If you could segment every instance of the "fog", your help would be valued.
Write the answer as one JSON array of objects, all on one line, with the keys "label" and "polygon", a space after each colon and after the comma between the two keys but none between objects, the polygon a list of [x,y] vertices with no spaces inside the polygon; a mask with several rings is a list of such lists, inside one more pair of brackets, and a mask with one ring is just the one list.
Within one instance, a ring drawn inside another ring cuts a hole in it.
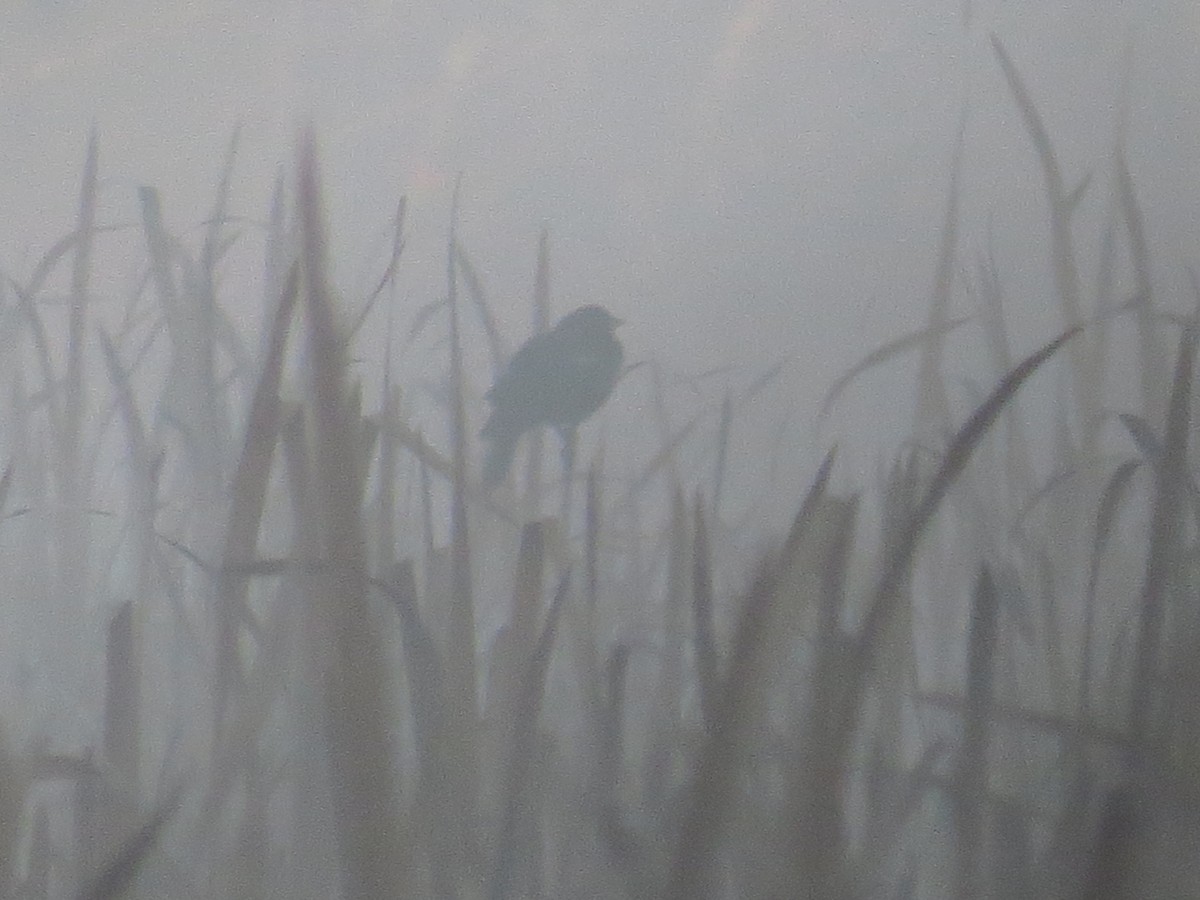
[{"label": "fog", "polygon": [[[685,637],[673,574],[706,509],[714,543],[717,632],[733,686],[740,604],[756,575],[789,571],[784,538],[831,447],[837,500],[862,491],[847,585],[865,599],[876,577],[909,580],[909,563],[887,568],[887,471],[917,444],[935,455],[999,381],[987,311],[1000,294],[1012,365],[1073,326],[1111,315],[1101,383],[1083,387],[1073,344],[1032,375],[1006,428],[1028,427],[1028,447],[987,447],[1006,482],[961,491],[927,558],[916,555],[915,648],[924,689],[962,693],[977,557],[1009,573],[1026,599],[1053,581],[1062,595],[1114,598],[1094,619],[1064,601],[1054,630],[1012,635],[1010,702],[1047,699],[1060,641],[1075,686],[1074,654],[1098,653],[1136,699],[1139,681],[1118,645],[1148,553],[1152,478],[1123,522],[1133,569],[1087,588],[1087,554],[1105,476],[1079,489],[1080,507],[1042,524],[1048,561],[1040,575],[1017,531],[1037,490],[1017,490],[1017,458],[1028,451],[1038,485],[1079,470],[1139,451],[1162,471],[1152,443],[1111,414],[1134,411],[1161,433],[1182,318],[1195,308],[1200,225],[1200,13],[1194,2],[916,0],[902,5],[819,2],[373,2],[9,0],[0,25],[0,270],[7,337],[0,338],[0,448],[3,557],[13,560],[5,601],[14,607],[0,665],[14,687],[0,695],[9,750],[43,772],[53,756],[91,774],[38,776],[0,812],[1,892],[23,884],[28,896],[120,896],[90,879],[135,827],[166,816],[160,850],[135,854],[146,896],[292,896],[307,872],[312,896],[370,896],[371,853],[348,835],[338,764],[270,754],[299,728],[336,729],[306,691],[222,686],[220,652],[262,663],[280,604],[267,562],[301,557],[305,496],[279,436],[262,520],[239,564],[256,566],[245,605],[262,623],[222,644],[217,566],[237,525],[235,472],[284,274],[270,271],[273,192],[284,187],[293,258],[311,249],[299,184],[305,134],[314,135],[328,269],[304,270],[303,295],[327,276],[338,329],[357,322],[335,392],[357,388],[373,428],[394,413],[444,461],[429,487],[411,437],[401,439],[394,488],[385,487],[385,425],[368,451],[362,501],[368,580],[398,560],[415,559],[424,617],[453,658],[458,620],[428,598],[448,588],[456,490],[469,489],[480,721],[494,722],[496,635],[526,629],[528,659],[560,573],[584,577],[586,483],[562,492],[557,440],[547,432],[540,490],[523,494],[527,443],[499,494],[479,489],[480,433],[497,361],[479,305],[489,310],[510,353],[533,331],[539,241],[547,240],[550,320],[593,303],[619,316],[625,368],[606,404],[580,428],[577,472],[597,472],[608,517],[599,619],[564,623],[546,685],[545,729],[563,742],[539,783],[540,840],[520,851],[475,833],[477,859],[422,794],[411,829],[434,832],[429,845],[401,828],[413,896],[551,896],[586,885],[598,896],[683,896],[687,829],[661,811],[708,757],[662,721],[697,729],[706,695],[702,634]],[[199,261],[231,146],[234,151],[214,293],[257,370],[217,357],[213,398],[185,379],[178,324],[161,326],[142,186],[156,188],[166,230]],[[589,862],[572,871],[530,860],[569,857],[560,830],[597,826],[561,813],[575,790],[606,811],[594,793],[586,685],[623,648],[634,655],[625,765],[644,774],[612,789],[634,822],[629,835],[578,840]],[[112,662],[105,629],[125,601],[133,602],[141,665],[129,678],[143,697],[131,753],[142,765],[126,815],[89,844],[72,790],[111,768]],[[229,736],[197,725],[215,703],[263,728],[258,765],[285,781],[325,771],[309,813],[292,793],[214,779]],[[1043,162],[1001,56],[1006,54],[1046,129],[1072,206],[1069,231],[1084,309],[1078,322],[1065,313]],[[426,779],[411,645],[379,637],[379,671],[398,671],[396,720],[381,726],[396,757],[398,796]],[[750,895],[787,882],[787,866],[748,860],[761,824],[731,829],[706,896]],[[933,428],[918,407],[923,340],[888,355],[829,393],[879,346],[961,316],[940,347],[947,409]],[[310,483],[322,486],[318,363],[297,325],[277,395],[309,413]],[[799,734],[787,690],[814,691],[820,660],[774,643],[761,727]],[[969,876],[938,886],[942,862],[899,863],[918,852],[896,840],[870,887],[838,881],[844,897],[872,896],[910,871],[921,896],[990,896]],[[93,249],[82,283],[67,251],[36,298],[22,296],[45,254],[78,226],[89,139],[97,160]],[[260,826],[271,833],[255,893],[228,873],[216,819],[244,827],[258,789],[267,791]],[[450,477],[456,447],[446,253],[452,223],[465,262],[454,269],[464,362],[466,483]],[[509,608],[522,523],[561,514],[567,519],[546,525],[546,595],[519,614]],[[944,723],[896,726],[897,766],[915,772]],[[1157,312],[1159,359],[1115,307],[1144,295],[1141,265]],[[72,381],[68,308],[87,295],[81,380]],[[847,785],[847,855],[875,839]],[[481,834],[504,822],[484,771],[476,823]],[[1144,252],[1120,191],[1127,170],[1144,234]],[[849,632],[870,604],[863,598],[833,614]],[[389,277],[397,205],[404,201],[403,249]],[[44,840],[62,855],[36,891]],[[149,455],[139,459],[130,404],[140,408]],[[1158,366],[1162,390],[1148,400],[1138,376]],[[1192,619],[1178,611],[1166,619],[1187,646]],[[77,402],[81,449],[62,450]],[[77,387],[58,432],[54,398]],[[1103,820],[1099,786],[1081,835]],[[789,871],[831,885],[812,860]],[[470,665],[446,704],[461,711]],[[49,350],[25,323],[36,306]],[[321,552],[348,537],[327,523]],[[216,459],[197,463],[201,433]],[[1093,651],[1092,625],[1114,644]],[[638,662],[638,632],[656,648]],[[131,401],[114,372],[132,373]],[[1046,679],[1031,689],[1021,666]]]},{"label": "fog", "polygon": [[[904,377],[872,377],[847,399],[837,428],[819,440],[806,436],[817,398],[850,363],[889,338],[925,324],[959,118],[967,108],[961,217],[963,268],[993,240],[1014,323],[1027,348],[1059,326],[1049,289],[1045,204],[1034,154],[987,40],[1003,39],[1037,100],[1070,184],[1091,173],[1093,185],[1075,221],[1083,260],[1096,259],[1122,99],[1127,98],[1126,150],[1155,250],[1156,276],[1165,291],[1187,294],[1182,271],[1198,241],[1196,197],[1178,185],[1197,157],[1196,16],[1190,3],[918,3],[898,9],[791,3],[480,5],[457,12],[440,4],[198,3],[164,14],[155,3],[30,3],[11,16],[0,67],[5,83],[6,216],[0,241],[6,268],[18,272],[71,221],[88,128],[100,133],[102,209],[112,221],[136,221],[135,184],[160,187],[169,223],[186,228],[209,206],[233,127],[242,126],[232,194],[236,214],[263,217],[276,173],[290,164],[298,123],[313,121],[320,139],[338,282],[350,300],[369,294],[386,259],[388,224],[400,195],[409,198],[407,248],[399,281],[407,311],[445,290],[442,254],[453,184],[462,175],[461,232],[508,335],[526,334],[537,239],[542,226],[551,234],[554,309],[601,302],[632,324],[623,334],[633,359],[657,358],[676,379],[733,366],[745,383],[774,361],[787,363],[777,391],[762,399],[770,422],[784,405],[808,460],[844,427],[868,422],[871,444],[889,451],[912,403]],[[632,380],[626,404],[648,402]]]}]

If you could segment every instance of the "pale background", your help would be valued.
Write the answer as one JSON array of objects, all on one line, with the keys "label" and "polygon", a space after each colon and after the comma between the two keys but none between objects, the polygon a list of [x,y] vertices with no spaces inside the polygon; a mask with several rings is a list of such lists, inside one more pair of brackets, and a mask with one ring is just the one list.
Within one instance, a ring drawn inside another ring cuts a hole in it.
[{"label": "pale background", "polygon": [[[262,219],[276,173],[289,170],[299,124],[311,120],[319,135],[338,282],[350,302],[361,300],[378,279],[386,258],[388,223],[401,194],[409,196],[409,239],[400,277],[402,317],[444,292],[444,245],[454,179],[462,173],[461,231],[511,341],[525,334],[538,232],[550,228],[555,310],[598,301],[626,320],[622,333],[630,359],[660,362],[677,427],[696,409],[744,389],[775,362],[787,362],[771,389],[740,412],[734,474],[741,509],[784,515],[792,509],[820,451],[841,440],[846,481],[865,479],[895,450],[912,409],[914,366],[892,365],[855,385],[817,432],[815,404],[833,381],[872,347],[924,323],[960,111],[968,103],[960,255],[965,274],[992,237],[1020,353],[1028,352],[1061,327],[1048,273],[1045,199],[1035,157],[988,41],[993,32],[1005,43],[1045,118],[1071,185],[1089,170],[1094,180],[1076,223],[1085,289],[1094,283],[1100,223],[1109,206],[1112,150],[1123,83],[1129,95],[1128,156],[1148,222],[1160,303],[1182,310],[1192,303],[1186,275],[1200,248],[1200,14],[1194,0],[851,3],[835,2],[508,2],[456,3],[90,0],[9,0],[0,27],[0,267],[19,280],[72,224],[88,130],[99,131],[103,220],[137,222],[136,185],[158,186],[170,226],[184,233],[207,214],[233,128],[242,125],[232,212]],[[605,416],[612,463],[634,472],[655,450],[649,381],[641,369],[620,386]],[[402,359],[410,384],[438,381],[445,349],[425,346]],[[118,294],[134,281],[138,264],[98,251],[99,284]],[[697,481],[707,472],[714,417],[692,450]],[[955,338],[967,362],[981,347],[978,332],[963,330]],[[785,441],[784,465],[767,475],[762,461]],[[970,312],[971,299],[959,287],[956,312]],[[368,391],[377,386],[376,368],[364,368]]]}]

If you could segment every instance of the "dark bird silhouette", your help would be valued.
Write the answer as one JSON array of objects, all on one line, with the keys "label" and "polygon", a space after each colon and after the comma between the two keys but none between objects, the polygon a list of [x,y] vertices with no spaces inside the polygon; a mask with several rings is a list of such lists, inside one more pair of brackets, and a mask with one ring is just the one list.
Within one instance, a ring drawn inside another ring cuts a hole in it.
[{"label": "dark bird silhouette", "polygon": [[576,431],[579,425],[599,409],[613,390],[623,361],[623,348],[613,331],[621,321],[599,306],[584,306],[563,317],[552,330],[531,338],[515,354],[486,396],[493,410],[481,434],[488,444],[483,467],[483,484],[490,486],[503,480],[511,466],[517,443],[523,433],[538,426],[550,426],[558,431],[563,443],[563,461],[569,478],[573,463]]}]

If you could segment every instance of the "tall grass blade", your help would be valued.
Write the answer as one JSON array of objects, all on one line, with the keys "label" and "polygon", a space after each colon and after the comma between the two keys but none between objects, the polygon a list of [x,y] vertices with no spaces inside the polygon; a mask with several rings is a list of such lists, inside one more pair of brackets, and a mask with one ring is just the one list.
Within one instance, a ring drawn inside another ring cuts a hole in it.
[{"label": "tall grass blade", "polygon": [[1090,870],[1086,873],[1080,900],[1122,900],[1134,896],[1129,890],[1128,873],[1133,867],[1132,851],[1134,816],[1134,800],[1127,788],[1116,788],[1109,792],[1105,800],[1097,836],[1092,850]]},{"label": "tall grass blade", "polygon": [[[852,647],[839,624],[844,605],[844,592],[858,506],[857,498],[829,497],[813,508],[816,512],[803,545],[807,564],[816,580],[817,613],[812,645],[814,663],[805,721],[786,769],[789,786],[785,818],[792,826],[784,838],[784,857],[791,860],[790,870],[786,869],[786,883],[805,885],[815,896],[851,899],[855,877],[847,868],[847,826],[844,801],[860,698],[847,689],[853,685],[847,669],[857,662],[850,651]],[[795,604],[807,594],[795,571],[780,586],[780,599]]]},{"label": "tall grass blade", "polygon": [[513,745],[504,790],[503,816],[497,843],[496,858],[488,888],[488,900],[503,900],[512,893],[514,880],[524,866],[535,864],[530,856],[521,852],[525,829],[521,821],[522,805],[536,750],[543,695],[561,611],[567,596],[570,579],[568,572],[562,577],[547,613],[543,627],[523,672],[514,716]]},{"label": "tall grass blade", "polygon": [[325,267],[326,244],[318,183],[315,138],[307,131],[299,146],[298,198],[303,240],[303,270],[316,447],[315,474],[321,503],[321,538],[326,554],[340,569],[335,577],[319,580],[320,593],[313,596],[320,608],[330,655],[324,677],[326,716],[338,840],[347,897],[360,900],[403,896],[410,868],[405,828],[399,817],[399,793],[390,738],[395,707],[388,699],[389,676],[367,595],[366,548],[360,509],[360,471],[350,461],[358,460],[360,425],[346,378],[346,362]]},{"label": "tall grass blade", "polygon": [[653,690],[653,724],[650,729],[650,745],[644,756],[646,792],[653,807],[665,802],[674,773],[675,743],[682,718],[685,682],[684,653],[689,640],[687,624],[692,566],[687,506],[680,487],[675,486],[672,495],[665,597],[662,607],[660,664]]},{"label": "tall grass blade", "polygon": [[1089,721],[1091,711],[1092,676],[1097,598],[1101,565],[1121,502],[1128,491],[1132,477],[1140,463],[1130,459],[1120,465],[1106,484],[1096,516],[1095,532],[1090,553],[1087,584],[1085,589],[1082,627],[1083,633],[1079,667],[1079,691],[1077,705],[1081,722]]},{"label": "tall grass blade", "polygon": [[602,530],[601,512],[602,508],[601,487],[602,482],[598,464],[593,464],[588,470],[585,486],[584,588],[578,610],[571,627],[572,647],[584,705],[584,715],[594,736],[595,746],[599,747],[603,740],[603,693],[602,674],[599,656],[600,628],[598,619],[600,610],[600,549]]},{"label": "tall grass blade", "polygon": [[1156,688],[1162,656],[1162,627],[1171,583],[1182,577],[1176,559],[1182,536],[1182,504],[1187,491],[1187,458],[1190,423],[1191,385],[1198,330],[1194,323],[1185,328],[1180,344],[1169,404],[1161,466],[1156,470],[1156,486],[1150,525],[1150,540],[1141,597],[1140,616],[1135,653],[1129,724],[1132,756],[1129,761],[1135,772],[1148,765],[1160,745],[1164,724],[1160,718],[1166,709],[1157,699],[1162,695]]},{"label": "tall grass blade", "polygon": [[62,402],[58,391],[54,387],[58,381],[54,366],[50,343],[43,320],[37,309],[36,302],[36,294],[14,283],[14,289],[30,330],[44,389],[42,393],[53,427],[60,432],[63,428],[64,416]]},{"label": "tall grass blade", "polygon": [[454,763],[443,661],[437,643],[420,614],[414,567],[410,559],[395,564],[386,580],[375,585],[394,603],[399,614],[401,635],[418,763],[418,783],[416,809],[423,827],[418,837],[425,845],[430,867],[433,895],[440,900],[452,900],[460,895],[456,882],[458,875],[451,867],[462,852],[454,843],[460,839],[461,824],[452,821],[456,773]]},{"label": "tall grass blade", "polygon": [[135,627],[133,602],[125,601],[109,623],[106,659],[106,682],[103,743],[106,772],[135,802],[139,786],[140,722],[142,713],[140,700],[141,656]]},{"label": "tall grass blade", "polygon": [[[79,473],[73,470],[78,464],[79,445],[86,394],[83,389],[83,358],[87,319],[88,289],[95,224],[98,158],[97,136],[94,125],[89,135],[81,189],[78,220],[76,232],[80,237],[75,252],[71,278],[71,306],[68,329],[68,354],[65,393],[65,416],[62,448],[68,455],[64,472],[73,488],[79,489],[74,483]],[[67,506],[81,506],[81,498],[69,490],[65,498]]]},{"label": "tall grass blade", "polygon": [[[1065,189],[1063,177],[1047,130],[1027,88],[1010,56],[998,38],[992,34],[991,42],[1007,83],[1020,111],[1026,128],[1033,142],[1041,167],[1050,206],[1051,258],[1054,278],[1066,326],[1073,329],[1084,323],[1078,271],[1071,233],[1071,216],[1079,195],[1072,198]],[[1101,424],[1096,355],[1089,342],[1076,342],[1069,351],[1074,379],[1074,398],[1078,408],[1080,425],[1083,430],[1083,448],[1090,448]]]},{"label": "tall grass blade", "polygon": [[15,882],[19,857],[22,813],[26,800],[26,793],[29,786],[27,772],[23,762],[10,748],[7,728],[0,722],[0,891],[9,891]]},{"label": "tall grass blade", "polygon": [[476,693],[476,637],[468,511],[466,389],[456,271],[456,260],[459,184],[456,182],[447,247],[447,299],[450,317],[451,438],[452,442],[451,551],[448,646],[445,661],[451,724],[452,756],[457,775],[453,807],[455,820],[463,829],[467,829],[474,814],[478,781],[477,736],[478,703]]},{"label": "tall grass blade", "polygon": [[988,732],[993,691],[994,667],[998,637],[999,598],[988,567],[982,566],[974,591],[968,638],[968,660],[962,743],[959,751],[955,790],[958,890],[957,896],[963,900],[970,900],[982,896],[984,884],[982,862],[984,858],[985,802],[988,792]]},{"label": "tall grass blade", "polygon": [[511,354],[497,323],[482,278],[471,261],[461,240],[456,238],[453,247],[454,260],[464,280],[468,295],[474,303],[475,310],[483,327],[488,344],[494,378],[499,375]]},{"label": "tall grass blade", "polygon": [[238,575],[236,568],[253,557],[264,512],[272,460],[282,424],[283,408],[279,393],[286,347],[294,309],[300,292],[300,268],[294,264],[289,271],[271,323],[268,328],[269,337],[261,373],[251,401],[241,453],[235,467],[230,488],[230,503],[221,556],[222,562],[216,586],[216,678],[213,733],[220,739],[223,717],[227,714],[229,700],[240,685],[239,674],[242,670],[238,650],[239,624],[248,618],[245,579]]},{"label": "tall grass blade", "polygon": [[726,473],[729,441],[733,415],[732,398],[727,390],[722,402],[720,418],[718,426],[716,459],[714,464],[712,509],[715,522],[719,523],[721,501]]},{"label": "tall grass blade", "polygon": [[966,131],[967,105],[963,104],[956,136],[934,280],[930,301],[928,324],[929,340],[922,343],[917,382],[916,425],[918,438],[929,436],[939,438],[948,429],[950,419],[949,402],[942,377],[943,337],[938,331],[948,323],[958,240],[958,211],[963,151]]},{"label": "tall grass blade", "polygon": [[1135,189],[1123,148],[1118,147],[1115,162],[1117,191],[1121,213],[1128,233],[1135,280],[1134,293],[1136,300],[1134,307],[1138,343],[1140,383],[1142,399],[1141,409],[1156,422],[1163,414],[1163,399],[1166,394],[1165,353],[1155,319],[1151,274],[1150,254],[1143,213],[1138,202]]},{"label": "tall grass blade", "polygon": [[[1003,305],[1003,291],[997,265],[995,261],[989,233],[989,244],[986,257],[976,264],[977,280],[980,290],[981,322],[994,365],[994,377],[1000,377],[1015,366]],[[1003,459],[1006,470],[1008,492],[1014,499],[1028,497],[1035,489],[1036,479],[1025,420],[1020,414],[1017,405],[1013,404],[1005,413],[1005,443]],[[1098,345],[1103,346],[1102,340],[1098,339]]]},{"label": "tall grass blade", "polygon": [[117,900],[126,894],[157,844],[162,831],[174,816],[180,806],[181,788],[177,787],[158,807],[153,815],[132,837],[123,844],[115,856],[75,894],[76,900]]},{"label": "tall grass blade", "polygon": [[[369,295],[348,329],[346,339],[348,343],[358,334],[368,315],[389,284],[395,287],[399,263],[405,244],[403,232],[407,203],[407,198],[403,195],[398,202],[392,225],[392,246],[387,266],[374,290]],[[388,351],[385,356],[385,369],[389,367],[391,354],[391,311],[389,308]]]},{"label": "tall grass blade", "polygon": [[665,438],[662,446],[634,478],[628,489],[626,496],[631,497],[643,491],[651,480],[664,471],[669,473],[676,468],[676,459],[679,449],[700,423],[702,414],[697,413],[687,423]]},{"label": "tall grass blade", "polygon": [[[534,336],[543,334],[549,329],[551,320],[550,299],[550,267],[548,230],[542,228],[539,238],[534,285],[532,311],[532,332]],[[525,476],[526,492],[523,501],[524,513],[527,518],[538,514],[542,506],[542,485],[545,443],[543,429],[534,429],[527,438],[528,449]],[[569,526],[569,521],[574,472],[567,470],[563,472],[564,484],[560,505],[559,519]],[[572,442],[568,450],[564,447],[563,460],[571,462],[567,469],[573,468],[576,438],[573,434],[567,439]]]},{"label": "tall grass blade", "polygon": [[[735,632],[713,722],[699,753],[684,803],[674,853],[669,865],[663,897],[667,900],[692,900],[704,895],[718,838],[729,815],[737,778],[739,753],[753,699],[761,689],[759,678],[761,668],[760,651],[768,632],[771,606],[776,595],[783,568],[783,564],[769,566],[755,582],[744,605]],[[793,556],[807,534],[815,511],[825,494],[834,458],[832,450],[824,459],[798,513],[781,557],[785,562]]]},{"label": "tall grass blade", "polygon": [[603,716],[599,730],[597,777],[601,798],[610,801],[617,784],[624,754],[625,732],[624,724],[626,704],[625,695],[630,657],[633,649],[631,643],[622,641],[615,644],[609,652],[604,671],[604,695]]},{"label": "tall grass blade", "polygon": [[713,617],[715,602],[708,534],[702,500],[698,495],[694,505],[694,533],[692,586],[693,590],[692,599],[696,659],[701,708],[706,732],[710,732],[715,725],[717,699],[719,688],[718,654]]},{"label": "tall grass blade", "polygon": [[497,639],[493,653],[494,678],[489,689],[489,711],[502,722],[509,723],[518,694],[521,671],[533,650],[537,638],[538,620],[542,604],[546,562],[545,530],[543,522],[531,522],[522,529],[512,601],[508,620]]},{"label": "tall grass blade", "polygon": [[[57,641],[66,658],[82,658],[84,636],[80,628],[80,605],[86,595],[91,547],[85,510],[88,503],[88,491],[83,470],[83,432],[90,393],[84,386],[85,351],[92,251],[95,232],[98,158],[98,142],[94,126],[90,131],[81,186],[76,231],[80,238],[75,248],[71,278],[66,371],[61,421],[53,424],[58,429],[55,458],[58,496],[56,521],[57,595],[51,621],[57,620]],[[56,392],[52,379],[45,386],[52,393]],[[75,678],[83,673],[77,672],[67,676]]]}]

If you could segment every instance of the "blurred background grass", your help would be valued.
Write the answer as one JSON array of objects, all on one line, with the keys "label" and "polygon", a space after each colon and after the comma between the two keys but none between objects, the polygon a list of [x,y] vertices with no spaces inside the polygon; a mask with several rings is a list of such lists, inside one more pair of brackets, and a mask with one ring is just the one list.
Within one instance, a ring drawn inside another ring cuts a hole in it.
[{"label": "blurred background grass", "polygon": [[[824,462],[793,446],[794,407],[768,406],[776,441],[747,440],[744,417],[789,361],[767,357],[732,378],[679,382],[645,346],[583,440],[579,489],[568,493],[537,438],[525,442],[509,482],[492,495],[478,488],[478,434],[489,373],[524,335],[510,330],[458,219],[467,202],[455,195],[437,291],[405,299],[407,204],[394,197],[386,248],[362,292],[338,290],[314,136],[302,133],[293,165],[260,214],[237,212],[238,133],[216,169],[217,189],[183,229],[155,188],[132,192],[128,217],[104,206],[103,133],[88,140],[73,225],[4,279],[5,470],[0,481],[5,608],[0,857],[5,892],[27,897],[921,896],[1181,897],[1195,893],[1196,775],[1193,450],[1190,446],[1196,295],[1159,291],[1148,215],[1116,128],[1106,171],[1080,171],[1060,156],[1055,125],[1001,41],[986,50],[1012,109],[1011,144],[1031,147],[1042,187],[1053,330],[1032,342],[1013,329],[1007,257],[961,231],[966,119],[950,149],[925,319],[829,377],[826,418],[804,427]],[[912,371],[904,432],[883,429],[888,461],[866,472],[826,435],[850,391],[891,378],[900,362]],[[762,495],[792,508],[791,525],[772,537],[751,505],[727,498],[749,455]],[[552,243],[542,242],[521,308],[558,306]],[[138,262],[114,281],[93,277],[108,253]],[[1108,212],[1085,238],[1075,216],[1086,202]],[[807,487],[788,495],[779,467],[803,472]],[[619,451],[633,430],[653,453]],[[262,275],[237,278],[243,253]],[[794,355],[813,337],[789,332]]]}]

